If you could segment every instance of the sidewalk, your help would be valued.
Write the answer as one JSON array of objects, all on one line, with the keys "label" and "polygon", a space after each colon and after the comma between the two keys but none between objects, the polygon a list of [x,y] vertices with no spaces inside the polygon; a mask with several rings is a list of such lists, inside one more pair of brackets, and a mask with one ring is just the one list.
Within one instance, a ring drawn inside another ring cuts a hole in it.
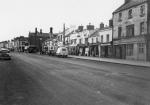
[{"label": "sidewalk", "polygon": [[120,59],[104,58],[92,57],[83,56],[79,56],[69,55],[69,57],[80,59],[92,60],[97,61],[105,62],[114,63],[123,64],[137,66],[150,67],[150,62],[140,61],[124,60]]}]

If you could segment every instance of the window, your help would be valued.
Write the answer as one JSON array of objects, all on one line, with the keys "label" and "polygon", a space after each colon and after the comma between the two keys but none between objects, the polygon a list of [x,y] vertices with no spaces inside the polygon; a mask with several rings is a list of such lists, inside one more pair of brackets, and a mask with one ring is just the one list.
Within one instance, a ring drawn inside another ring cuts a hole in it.
[{"label": "window", "polygon": [[25,42],[22,42],[22,45],[25,45]]},{"label": "window", "polygon": [[92,42],[93,44],[94,40],[92,37]]},{"label": "window", "polygon": [[118,21],[122,21],[122,13],[119,13],[119,16]]},{"label": "window", "polygon": [[145,5],[142,5],[140,8],[140,15],[142,18],[145,14]]},{"label": "window", "polygon": [[96,41],[98,44],[98,37],[96,37]]},{"label": "window", "polygon": [[103,43],[103,35],[101,35],[101,43]]},{"label": "window", "polygon": [[109,42],[109,34],[107,34],[107,42]]},{"label": "window", "polygon": [[88,38],[85,38],[85,44],[89,43],[88,42]]},{"label": "window", "polygon": [[79,39],[79,44],[81,44],[82,39]]},{"label": "window", "polygon": [[126,27],[126,37],[133,37],[134,35],[134,25],[130,25]]},{"label": "window", "polygon": [[133,44],[128,44],[126,47],[126,55],[128,56],[132,56],[133,54]]},{"label": "window", "polygon": [[118,38],[121,38],[122,31],[122,27],[118,27]]},{"label": "window", "polygon": [[132,17],[132,10],[131,8],[128,12],[128,19],[131,19]]},{"label": "window", "polygon": [[76,44],[76,40],[78,39],[74,39],[74,44]]},{"label": "window", "polygon": [[138,43],[138,52],[141,54],[145,53],[144,52],[144,43]]},{"label": "window", "polygon": [[140,25],[140,33],[143,34],[144,32],[144,22],[141,22]]}]

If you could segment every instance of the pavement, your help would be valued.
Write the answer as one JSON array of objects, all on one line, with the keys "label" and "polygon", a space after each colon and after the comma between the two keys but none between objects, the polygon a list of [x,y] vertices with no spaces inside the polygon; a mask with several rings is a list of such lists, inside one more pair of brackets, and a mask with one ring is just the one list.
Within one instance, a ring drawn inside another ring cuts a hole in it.
[{"label": "pavement", "polygon": [[150,62],[142,61],[128,60],[119,59],[105,58],[94,57],[80,56],[69,55],[69,57],[80,59],[91,60],[103,62],[115,63],[119,64],[123,64],[137,66],[150,67]]}]

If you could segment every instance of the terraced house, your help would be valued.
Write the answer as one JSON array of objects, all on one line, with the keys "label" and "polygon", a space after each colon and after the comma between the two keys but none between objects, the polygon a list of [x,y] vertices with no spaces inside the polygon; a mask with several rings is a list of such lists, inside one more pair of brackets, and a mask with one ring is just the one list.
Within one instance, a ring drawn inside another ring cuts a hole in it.
[{"label": "terraced house", "polygon": [[113,39],[114,49],[113,51],[114,57],[122,59],[140,60],[149,61],[150,61],[150,1],[148,0],[125,0],[124,4],[119,7],[118,9],[113,12]]}]

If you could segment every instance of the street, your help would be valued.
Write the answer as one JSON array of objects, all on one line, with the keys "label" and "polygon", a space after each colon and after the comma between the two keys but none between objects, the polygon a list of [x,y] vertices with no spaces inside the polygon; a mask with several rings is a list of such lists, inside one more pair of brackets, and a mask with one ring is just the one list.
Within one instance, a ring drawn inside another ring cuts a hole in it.
[{"label": "street", "polygon": [[11,53],[12,60],[8,61],[0,61],[0,105],[150,105],[150,68],[125,65],[94,61],[77,59],[73,58],[63,58],[53,57],[44,55],[21,53]]}]

